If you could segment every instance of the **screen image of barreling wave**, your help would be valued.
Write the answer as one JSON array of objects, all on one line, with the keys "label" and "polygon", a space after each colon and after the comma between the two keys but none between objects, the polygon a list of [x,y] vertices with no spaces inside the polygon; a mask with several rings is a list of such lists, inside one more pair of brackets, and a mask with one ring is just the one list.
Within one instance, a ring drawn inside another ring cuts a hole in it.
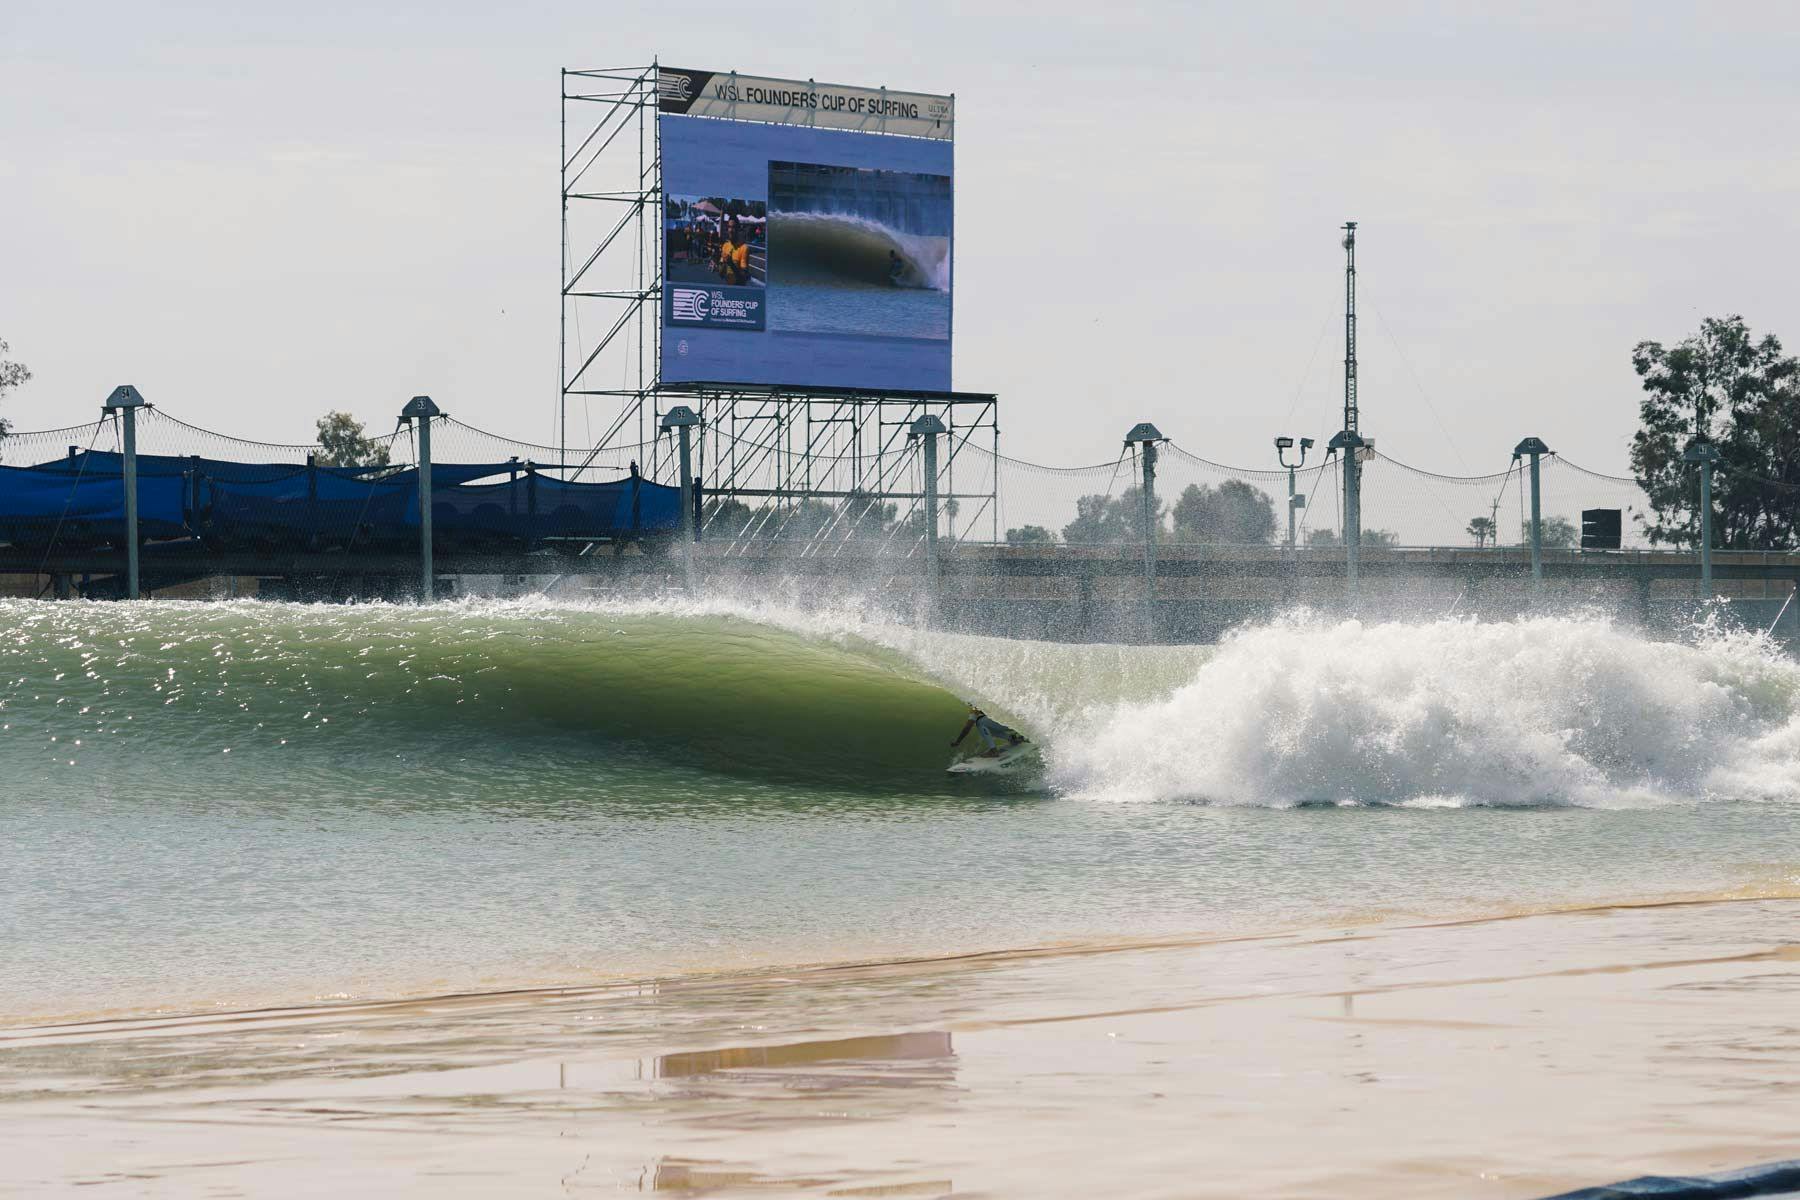
[{"label": "screen image of barreling wave", "polygon": [[769,283],[772,293],[767,327],[776,331],[854,334],[939,340],[950,337],[952,190],[949,176],[790,162],[769,163]]}]

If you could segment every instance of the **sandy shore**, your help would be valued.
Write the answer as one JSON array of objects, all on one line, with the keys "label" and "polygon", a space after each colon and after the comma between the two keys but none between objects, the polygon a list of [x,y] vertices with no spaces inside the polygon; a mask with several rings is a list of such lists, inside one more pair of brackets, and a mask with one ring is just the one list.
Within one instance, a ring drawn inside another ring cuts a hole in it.
[{"label": "sandy shore", "polygon": [[639,984],[0,1032],[0,1191],[32,1196],[73,1190],[163,1195],[536,1195],[668,1190],[710,1195],[1263,1196],[1531,1197],[1654,1171],[1706,1171],[1795,1156],[1800,1120],[1800,904],[1768,900],[1618,908],[1431,926],[1382,927],[1227,941],[1035,953]]}]

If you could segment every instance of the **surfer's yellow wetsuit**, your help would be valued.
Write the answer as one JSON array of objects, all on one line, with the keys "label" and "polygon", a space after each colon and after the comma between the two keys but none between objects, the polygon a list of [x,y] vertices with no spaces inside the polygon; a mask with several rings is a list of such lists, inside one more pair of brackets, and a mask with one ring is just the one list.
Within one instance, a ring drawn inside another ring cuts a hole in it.
[{"label": "surfer's yellow wetsuit", "polygon": [[736,270],[736,282],[740,284],[747,283],[749,278],[749,245],[747,241],[736,247],[733,258]]},{"label": "surfer's yellow wetsuit", "polygon": [[727,238],[723,243],[719,252],[719,264],[721,268],[721,274],[728,277],[736,248],[732,242]]}]

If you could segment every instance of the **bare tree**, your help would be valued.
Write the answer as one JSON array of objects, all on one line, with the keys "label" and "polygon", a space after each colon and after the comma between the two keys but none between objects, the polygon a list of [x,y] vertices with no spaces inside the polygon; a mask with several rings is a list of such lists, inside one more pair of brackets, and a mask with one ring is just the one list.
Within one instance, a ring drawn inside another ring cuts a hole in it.
[{"label": "bare tree", "polygon": [[[6,340],[0,339],[0,401],[4,400],[10,391],[27,383],[33,377],[30,369],[23,363],[7,360],[6,356],[10,348]],[[5,437],[12,429],[10,420],[0,416],[0,438]]]}]

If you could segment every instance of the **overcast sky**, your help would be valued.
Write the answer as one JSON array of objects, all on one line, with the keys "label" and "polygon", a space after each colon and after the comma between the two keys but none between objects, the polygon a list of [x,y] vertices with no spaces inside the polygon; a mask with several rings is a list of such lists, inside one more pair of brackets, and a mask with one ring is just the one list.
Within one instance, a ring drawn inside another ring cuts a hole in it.
[{"label": "overcast sky", "polygon": [[1148,418],[1193,452],[1238,465],[1267,465],[1274,433],[1330,435],[1341,403],[1341,222],[1361,222],[1363,426],[1390,456],[1447,473],[1498,471],[1518,437],[1534,433],[1580,464],[1622,472],[1638,394],[1628,355],[1638,339],[1679,340],[1705,315],[1734,312],[1800,346],[1800,4],[1737,4],[907,4],[431,3],[0,3],[0,335],[37,374],[6,410],[21,429],[88,420],[112,385],[131,381],[174,416],[249,436],[305,442],[320,411],[343,407],[385,430],[406,397],[424,390],[465,421],[531,440],[552,440],[557,344],[557,68],[648,62],[957,94],[956,387],[1001,393],[1004,449],[1023,458],[1066,464],[1111,460],[1127,427]]}]

